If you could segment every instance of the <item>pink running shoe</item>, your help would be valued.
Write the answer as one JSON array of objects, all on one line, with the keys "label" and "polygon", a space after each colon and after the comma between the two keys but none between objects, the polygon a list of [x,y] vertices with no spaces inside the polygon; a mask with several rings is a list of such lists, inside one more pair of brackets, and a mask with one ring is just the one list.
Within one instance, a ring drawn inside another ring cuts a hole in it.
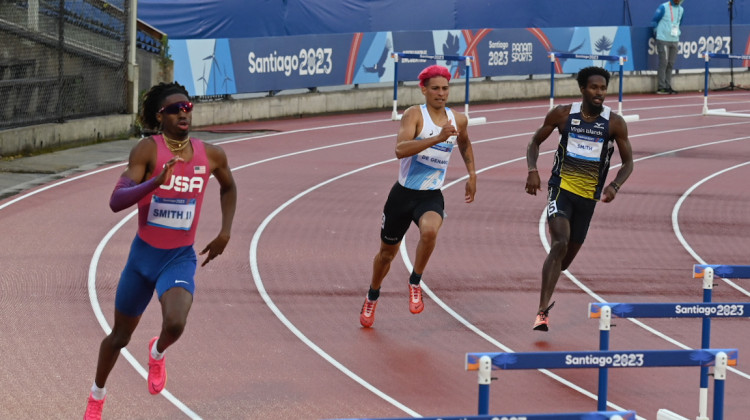
[{"label": "pink running shoe", "polygon": [[410,298],[409,307],[411,314],[417,314],[423,311],[424,307],[422,296],[422,290],[420,285],[409,284]]},{"label": "pink running shoe", "polygon": [[161,392],[165,386],[167,378],[167,374],[165,364],[165,356],[160,360],[155,360],[151,354],[151,350],[158,337],[155,337],[150,340],[148,347],[149,357],[148,389],[151,394],[155,395]]},{"label": "pink running shoe", "polygon": [[100,400],[95,399],[92,394],[90,394],[84,416],[84,420],[101,420],[102,416],[103,407],[106,397]]},{"label": "pink running shoe", "polygon": [[360,315],[360,324],[364,327],[368,328],[372,326],[374,322],[375,315],[375,311],[377,304],[377,300],[373,301],[369,300],[366,296]]},{"label": "pink running shoe", "polygon": [[549,329],[548,324],[549,326],[549,310],[553,307],[555,302],[553,302],[545,309],[539,311],[535,319],[533,330],[544,331],[548,331]]}]

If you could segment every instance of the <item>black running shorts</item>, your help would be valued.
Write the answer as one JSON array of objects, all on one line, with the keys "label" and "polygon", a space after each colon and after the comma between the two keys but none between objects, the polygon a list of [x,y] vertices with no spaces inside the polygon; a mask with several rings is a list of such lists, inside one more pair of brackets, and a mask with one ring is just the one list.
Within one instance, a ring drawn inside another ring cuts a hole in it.
[{"label": "black running shorts", "polygon": [[548,196],[547,216],[548,220],[555,217],[563,217],[569,220],[570,224],[570,242],[583,244],[595,209],[596,200],[585,198],[553,185],[549,185]]},{"label": "black running shorts", "polygon": [[381,229],[381,240],[385,243],[391,245],[399,244],[412,222],[417,224],[422,215],[430,211],[434,211],[444,218],[444,199],[441,190],[414,190],[406,188],[396,182],[390,192],[383,211]]}]

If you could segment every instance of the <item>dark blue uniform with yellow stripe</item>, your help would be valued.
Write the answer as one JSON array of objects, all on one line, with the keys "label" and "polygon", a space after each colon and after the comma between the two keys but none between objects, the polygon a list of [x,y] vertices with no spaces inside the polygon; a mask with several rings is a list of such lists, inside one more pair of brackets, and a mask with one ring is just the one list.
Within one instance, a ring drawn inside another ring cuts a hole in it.
[{"label": "dark blue uniform with yellow stripe", "polygon": [[610,166],[610,159],[614,150],[614,140],[609,133],[609,128],[611,108],[604,106],[602,111],[593,122],[584,121],[581,114],[581,102],[572,104],[564,132],[561,135],[555,158],[549,183],[550,187],[555,186],[585,198],[599,200]]}]

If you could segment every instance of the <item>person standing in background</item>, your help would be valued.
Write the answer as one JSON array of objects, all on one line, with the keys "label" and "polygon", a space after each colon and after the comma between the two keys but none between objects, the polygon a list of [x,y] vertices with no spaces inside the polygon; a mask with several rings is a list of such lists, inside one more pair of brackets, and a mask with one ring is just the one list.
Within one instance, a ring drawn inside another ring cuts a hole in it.
[{"label": "person standing in background", "polygon": [[653,34],[655,39],[658,56],[658,70],[657,75],[658,81],[657,94],[678,94],[671,86],[671,80],[678,48],[679,37],[681,33],[680,26],[684,10],[682,6],[682,0],[670,0],[658,6],[652,20]]}]

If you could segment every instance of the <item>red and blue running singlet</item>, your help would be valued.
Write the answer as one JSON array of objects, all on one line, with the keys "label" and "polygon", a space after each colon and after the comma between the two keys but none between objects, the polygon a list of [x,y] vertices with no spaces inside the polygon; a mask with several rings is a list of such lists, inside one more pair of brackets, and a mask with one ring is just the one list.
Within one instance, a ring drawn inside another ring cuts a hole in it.
[{"label": "red and blue running singlet", "polygon": [[[193,158],[188,162],[178,161],[174,166],[172,177],[138,202],[138,236],[154,248],[168,249],[193,245],[204,194],[210,175],[210,167],[203,142],[195,138],[190,138],[193,151]],[[162,135],[154,135],[154,140],[157,146],[156,170],[152,173],[152,178],[158,175],[161,169],[173,156]]]}]

